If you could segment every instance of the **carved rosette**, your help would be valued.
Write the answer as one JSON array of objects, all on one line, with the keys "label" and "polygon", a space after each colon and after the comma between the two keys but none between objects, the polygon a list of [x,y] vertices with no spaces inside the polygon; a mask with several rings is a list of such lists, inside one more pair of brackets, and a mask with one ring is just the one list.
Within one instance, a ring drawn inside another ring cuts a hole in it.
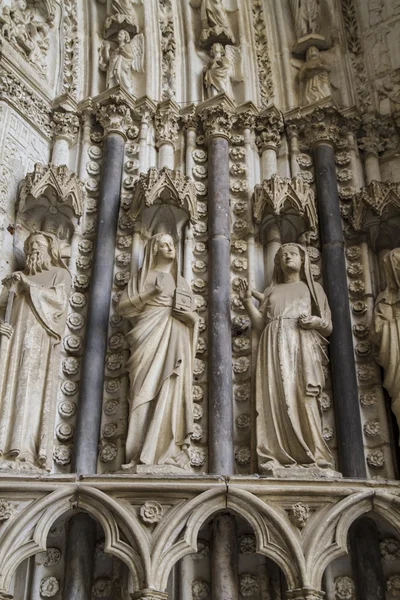
[{"label": "carved rosette", "polygon": [[200,107],[199,116],[203,123],[206,139],[208,141],[213,137],[224,137],[228,139],[236,118],[234,111],[235,111],[235,105],[223,94],[212,100],[219,100],[216,102],[205,103]]},{"label": "carved rosette", "polygon": [[257,132],[256,143],[259,153],[262,154],[265,150],[270,149],[277,150],[281,142],[281,136],[284,129],[283,117],[281,112],[274,107],[271,107],[257,118],[256,130]]},{"label": "carved rosette", "polygon": [[75,113],[71,112],[57,111],[53,111],[52,118],[52,126],[54,137],[57,139],[65,139],[71,147],[75,141],[79,130],[79,118]]},{"label": "carved rosette", "polygon": [[156,135],[156,140],[157,148],[167,143],[174,146],[178,139],[179,123],[179,106],[171,100],[167,100],[164,102],[160,103],[155,117]]},{"label": "carved rosette", "polygon": [[271,215],[279,219],[284,218],[286,214],[294,214],[303,219],[307,231],[316,230],[318,222],[315,200],[315,195],[313,189],[301,177],[295,177],[291,179],[283,178],[278,175],[274,175],[271,179],[265,180],[259,185],[255,187],[253,214],[256,223],[260,224],[266,216]]},{"label": "carved rosette", "polygon": [[96,107],[96,117],[104,129],[105,136],[115,133],[122,135],[126,140],[127,136],[127,131],[133,124],[132,113],[131,109],[120,94],[115,95],[111,95],[109,99],[102,104],[98,104]]}]

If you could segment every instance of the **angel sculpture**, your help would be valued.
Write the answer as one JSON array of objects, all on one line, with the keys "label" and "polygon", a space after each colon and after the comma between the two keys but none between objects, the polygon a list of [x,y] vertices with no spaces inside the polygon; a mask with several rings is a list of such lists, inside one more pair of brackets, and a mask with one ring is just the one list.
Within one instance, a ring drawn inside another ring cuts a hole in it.
[{"label": "angel sculpture", "polygon": [[240,48],[228,45],[224,48],[222,44],[218,43],[214,43],[210,51],[211,59],[208,64],[204,69],[204,83],[206,90],[207,97],[211,98],[224,91],[227,96],[234,98],[232,82],[239,82],[243,81],[242,63],[242,57]]},{"label": "angel sculpture", "polygon": [[143,34],[138,34],[131,40],[129,33],[125,30],[120,30],[117,36],[117,42],[104,41],[100,49],[100,59],[99,63],[100,69],[107,72],[106,85],[107,89],[119,84],[123,86],[128,91],[132,93],[132,72],[144,73],[144,38]]}]

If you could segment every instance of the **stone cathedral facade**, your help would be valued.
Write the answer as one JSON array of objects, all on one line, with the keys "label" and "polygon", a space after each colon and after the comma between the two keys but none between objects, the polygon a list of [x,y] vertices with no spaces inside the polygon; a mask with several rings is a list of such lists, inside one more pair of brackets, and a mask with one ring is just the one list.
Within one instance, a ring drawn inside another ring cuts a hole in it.
[{"label": "stone cathedral facade", "polygon": [[400,596],[400,0],[0,0],[0,600],[351,600],[394,600]]}]

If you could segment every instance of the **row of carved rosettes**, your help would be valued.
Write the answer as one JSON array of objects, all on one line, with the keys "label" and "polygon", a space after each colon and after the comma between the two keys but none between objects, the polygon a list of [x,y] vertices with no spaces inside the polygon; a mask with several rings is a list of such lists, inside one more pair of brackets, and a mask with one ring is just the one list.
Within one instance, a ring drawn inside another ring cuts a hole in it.
[{"label": "row of carved rosettes", "polygon": [[196,148],[192,154],[193,164],[191,176],[195,183],[197,199],[198,220],[193,226],[193,255],[191,288],[195,296],[196,308],[199,314],[199,331],[193,375],[193,394],[194,426],[191,441],[190,456],[192,468],[197,472],[207,472],[207,442],[208,404],[207,400],[208,384],[207,318],[208,278],[208,246],[207,242],[208,224],[208,208],[207,204],[208,196],[208,155],[204,136],[201,132],[196,137]]},{"label": "row of carved rosettes", "polygon": [[234,451],[236,471],[242,474],[252,472],[252,437],[251,433],[254,429],[254,422],[251,416],[254,412],[251,405],[251,382],[252,366],[252,340],[250,328],[251,324],[250,320],[239,297],[239,285],[241,280],[249,281],[249,274],[248,237],[251,226],[251,208],[249,192],[246,150],[244,143],[244,137],[240,128],[236,128],[231,132],[230,141],[229,158],[231,205],[231,284],[232,336],[234,399],[233,405],[234,417]]},{"label": "row of carved rosettes", "polygon": [[86,173],[86,178],[83,183],[86,191],[86,199],[82,221],[74,236],[72,258],[70,269],[73,280],[73,286],[69,301],[69,311],[67,319],[67,327],[62,342],[61,368],[62,376],[58,400],[58,417],[56,421],[55,432],[56,442],[54,450],[55,471],[70,471],[75,420],[79,390],[79,380],[85,330],[86,310],[90,280],[96,221],[97,205],[102,159],[102,144],[103,136],[100,131],[92,129],[88,143],[84,145],[87,155],[82,157]]}]

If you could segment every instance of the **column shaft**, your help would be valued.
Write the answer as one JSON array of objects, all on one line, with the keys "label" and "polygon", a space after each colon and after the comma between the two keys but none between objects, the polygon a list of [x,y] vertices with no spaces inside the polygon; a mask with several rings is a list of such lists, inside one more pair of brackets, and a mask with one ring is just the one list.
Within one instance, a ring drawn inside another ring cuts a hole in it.
[{"label": "column shaft", "polygon": [[212,593],[211,595],[214,600],[238,600],[239,596],[238,590],[236,542],[235,517],[230,514],[218,514],[213,521],[213,539],[211,572],[212,586]]},{"label": "column shaft", "polygon": [[340,469],[345,477],[358,478],[366,478],[366,471],[363,444],[353,343],[344,252],[344,244],[339,204],[334,152],[333,147],[327,144],[320,144],[314,150],[319,218],[320,225],[325,288],[332,313],[333,332],[330,338],[330,354]]},{"label": "column shaft", "polygon": [[68,539],[65,570],[63,600],[91,600],[92,596],[92,577],[94,566],[94,555],[96,540],[96,523],[87,513],[80,513],[72,518],[68,530]]},{"label": "column shaft", "polygon": [[209,472],[224,475],[232,474],[234,469],[233,446],[232,368],[231,324],[230,301],[230,257],[229,172],[229,144],[227,138],[214,136],[209,141],[209,323],[208,327],[209,331]]},{"label": "column shaft", "polygon": [[91,284],[88,305],[86,334],[81,374],[81,383],[75,436],[73,470],[78,473],[96,473],[99,433],[100,427],[104,377],[104,367],[106,355],[109,312],[110,308],[115,248],[124,153],[124,139],[120,134],[112,133],[107,136],[104,146],[104,159],[98,206],[98,215]]},{"label": "column shaft", "polygon": [[382,600],[386,598],[384,577],[381,560],[379,545],[378,531],[375,522],[365,517],[356,521],[352,526],[349,533],[353,572],[356,588],[356,596],[357,600]]}]

